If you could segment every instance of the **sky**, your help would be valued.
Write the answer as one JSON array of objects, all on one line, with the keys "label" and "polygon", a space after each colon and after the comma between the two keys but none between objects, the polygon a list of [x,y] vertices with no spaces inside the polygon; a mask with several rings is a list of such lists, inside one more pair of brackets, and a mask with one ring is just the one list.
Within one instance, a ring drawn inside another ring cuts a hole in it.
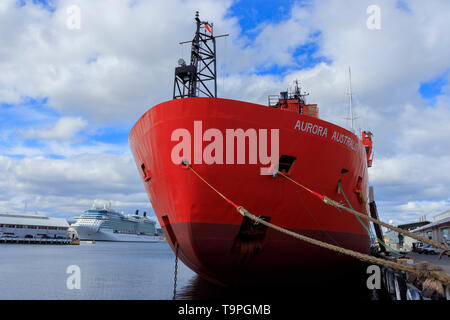
[{"label": "sky", "polygon": [[[181,56],[188,62],[189,47],[177,43],[192,38],[194,30],[193,15],[198,9],[202,19],[214,22],[215,34],[230,33],[229,37],[218,39],[218,96],[228,98],[266,104],[268,95],[292,86],[293,80],[298,79],[309,94],[308,101],[319,105],[321,118],[348,128],[348,68],[351,67],[356,130],[371,130],[374,134],[374,162],[369,171],[369,183],[374,186],[377,205],[382,220],[398,224],[416,221],[424,214],[431,221],[433,215],[450,208],[450,39],[446,31],[450,29],[450,2],[446,0],[421,1],[363,0],[346,1],[332,0],[234,0],[215,1],[204,0],[1,0],[0,5],[0,162],[0,212],[40,212],[52,216],[72,219],[95,203],[111,203],[117,210],[132,213],[137,209],[154,214],[128,146],[128,133],[139,117],[153,105],[171,99],[174,67]],[[373,11],[367,9],[374,5],[380,10],[374,29]],[[74,11],[79,13],[79,20],[74,19]]]}]

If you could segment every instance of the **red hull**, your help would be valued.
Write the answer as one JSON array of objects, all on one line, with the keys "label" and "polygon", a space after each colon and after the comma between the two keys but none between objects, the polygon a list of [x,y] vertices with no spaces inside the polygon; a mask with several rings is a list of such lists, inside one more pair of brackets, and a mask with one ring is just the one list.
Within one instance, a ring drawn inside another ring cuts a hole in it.
[{"label": "red hull", "polygon": [[[338,201],[345,201],[342,195],[338,193],[337,182],[341,181],[344,191],[355,210],[367,213],[367,161],[364,147],[358,138],[349,131],[322,120],[292,112],[239,101],[213,98],[185,98],[162,103],[148,110],[131,130],[129,141],[137,166],[144,181],[143,164],[151,178],[144,185],[159,221],[172,248],[178,242],[182,261],[193,270],[206,279],[225,284],[237,284],[254,278],[257,274],[268,275],[276,281],[289,280],[292,275],[307,270],[325,270],[332,272],[347,270],[356,264],[354,260],[308,244],[269,229],[264,231],[262,235],[243,239],[240,235],[244,218],[190,171],[172,162],[171,155],[172,149],[178,142],[170,140],[174,129],[184,128],[193,133],[194,121],[202,121],[203,129],[216,128],[225,134],[226,129],[279,129],[279,154],[295,156],[296,160],[289,173],[290,177],[318,192]],[[228,197],[257,216],[268,216],[272,223],[327,242],[365,253],[369,251],[369,236],[355,217],[328,206],[310,194],[296,187],[284,178],[260,175],[261,164],[204,164],[192,164],[196,171]],[[299,120],[327,129],[327,135],[313,134],[311,130],[302,131],[297,125]],[[347,136],[354,144],[346,144],[331,138],[335,132]],[[363,198],[356,193],[356,189],[361,190]]]}]

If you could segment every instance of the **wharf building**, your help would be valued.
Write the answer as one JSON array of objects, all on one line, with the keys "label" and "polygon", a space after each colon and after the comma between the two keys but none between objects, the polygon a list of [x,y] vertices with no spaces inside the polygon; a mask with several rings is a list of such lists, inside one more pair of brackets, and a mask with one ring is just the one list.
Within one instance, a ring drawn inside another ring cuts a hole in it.
[{"label": "wharf building", "polygon": [[56,218],[48,217],[42,214],[35,213],[35,214],[0,213],[0,239],[68,239],[69,235],[68,233],[69,225],[66,219],[62,218]]}]

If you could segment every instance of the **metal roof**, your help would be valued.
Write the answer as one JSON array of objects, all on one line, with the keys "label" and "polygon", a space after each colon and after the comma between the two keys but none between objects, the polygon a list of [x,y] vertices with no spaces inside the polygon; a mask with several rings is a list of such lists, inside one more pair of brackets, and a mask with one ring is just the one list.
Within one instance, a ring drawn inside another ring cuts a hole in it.
[{"label": "metal roof", "polygon": [[410,232],[414,232],[426,230],[435,226],[444,225],[442,224],[450,223],[450,217],[443,219],[426,225],[416,229],[415,229]]},{"label": "metal roof", "polygon": [[[435,221],[439,221],[446,218],[445,217],[446,216],[450,217],[450,209],[445,211],[434,215],[433,218],[435,219]],[[441,219],[436,220],[439,216],[445,216]]]},{"label": "metal roof", "polygon": [[418,228],[431,223],[430,221],[422,221],[418,222],[411,223],[399,225],[397,227],[399,228],[408,230]]},{"label": "metal roof", "polygon": [[69,224],[65,218],[55,218],[47,217],[43,215],[17,214],[0,214],[0,224],[23,225],[41,226],[60,227],[69,227]]}]

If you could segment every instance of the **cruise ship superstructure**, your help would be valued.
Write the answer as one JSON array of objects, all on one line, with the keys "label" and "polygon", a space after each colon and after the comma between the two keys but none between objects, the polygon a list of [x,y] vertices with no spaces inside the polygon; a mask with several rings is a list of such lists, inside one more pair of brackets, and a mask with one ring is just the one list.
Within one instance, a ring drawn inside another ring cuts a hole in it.
[{"label": "cruise ship superstructure", "polygon": [[155,226],[156,222],[146,216],[145,211],[143,216],[139,216],[137,211],[135,215],[125,215],[114,210],[109,206],[98,207],[94,205],[91,209],[85,211],[81,216],[76,218],[76,222],[70,226],[77,232],[79,240],[112,241],[137,242],[158,242],[159,238],[157,235]]}]

